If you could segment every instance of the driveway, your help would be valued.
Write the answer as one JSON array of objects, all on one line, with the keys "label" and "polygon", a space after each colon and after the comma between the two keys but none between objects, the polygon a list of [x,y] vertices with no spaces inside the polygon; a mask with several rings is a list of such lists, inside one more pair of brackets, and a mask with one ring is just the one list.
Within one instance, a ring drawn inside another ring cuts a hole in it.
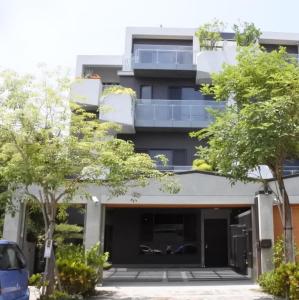
[{"label": "driveway", "polygon": [[[259,285],[255,285],[248,281],[240,283],[232,282],[218,283],[220,282],[194,282],[193,285],[178,285],[174,283],[166,285],[151,285],[147,284],[121,285],[97,287],[97,291],[98,295],[90,298],[87,300],[167,300],[270,300],[277,299],[260,291]],[[38,297],[38,292],[33,288],[31,288],[30,300],[36,300]]]},{"label": "driveway", "polygon": [[238,281],[248,280],[248,276],[239,274],[230,268],[135,268],[129,267],[131,268],[112,268],[108,271],[104,271],[103,277],[105,286],[124,283],[125,284],[132,283],[132,284],[145,282],[148,283],[152,283],[167,284],[173,282],[177,282],[178,285],[186,283],[190,283],[198,281],[221,281],[225,280]]},{"label": "driveway", "polygon": [[223,284],[218,283],[204,282],[198,283],[197,281],[196,285],[189,286],[176,285],[160,286],[162,285],[150,286],[145,285],[133,286],[118,286],[100,287],[96,289],[101,294],[91,299],[98,300],[107,299],[114,300],[118,299],[119,300],[271,300],[275,298],[262,292],[258,286],[250,283],[246,284],[227,283]]}]

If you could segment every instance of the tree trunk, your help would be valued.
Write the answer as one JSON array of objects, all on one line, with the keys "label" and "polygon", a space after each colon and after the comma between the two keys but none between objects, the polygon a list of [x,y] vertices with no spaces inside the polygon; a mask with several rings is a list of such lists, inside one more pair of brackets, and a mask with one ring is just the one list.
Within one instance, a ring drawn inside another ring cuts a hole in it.
[{"label": "tree trunk", "polygon": [[[42,291],[42,295],[51,295],[53,292],[55,288],[55,258],[53,250],[53,243],[52,245],[51,254],[49,258],[46,258],[46,263],[44,273],[44,286]],[[53,236],[55,225],[53,222],[50,222],[45,243],[49,240],[53,240]]]},{"label": "tree trunk", "polygon": [[[44,285],[42,291],[42,295],[47,295],[47,296],[51,295],[54,291],[55,287],[55,258],[54,251],[53,246],[54,248],[54,243],[53,239],[55,227],[56,208],[56,204],[53,200],[52,202],[45,203],[44,208],[43,206],[44,212],[44,216],[46,220],[47,226],[46,238],[45,243],[47,243],[47,241],[52,241],[51,253],[49,258],[46,258],[46,262],[44,274]],[[46,282],[46,287],[45,285]]]},{"label": "tree trunk", "polygon": [[283,201],[283,213],[284,223],[283,221],[284,229],[284,239],[285,261],[288,262],[295,262],[295,257],[294,244],[293,235],[292,218],[292,214],[291,207],[288,194],[285,188],[284,181],[282,177],[283,176],[278,176],[277,179],[278,184],[279,188]]}]

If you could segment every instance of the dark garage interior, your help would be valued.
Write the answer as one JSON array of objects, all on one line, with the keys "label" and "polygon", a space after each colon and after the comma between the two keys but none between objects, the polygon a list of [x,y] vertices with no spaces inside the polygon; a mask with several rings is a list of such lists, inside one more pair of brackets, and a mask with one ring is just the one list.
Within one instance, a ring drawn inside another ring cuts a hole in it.
[{"label": "dark garage interior", "polygon": [[251,236],[251,220],[250,207],[239,208],[142,208],[138,207],[128,208],[108,207],[106,211],[105,242],[104,241],[105,250],[110,252],[110,258],[114,266],[126,266],[130,265],[149,266],[160,266],[177,267],[181,266],[198,267],[233,267],[242,273],[246,273],[246,269],[251,260],[252,245]]}]

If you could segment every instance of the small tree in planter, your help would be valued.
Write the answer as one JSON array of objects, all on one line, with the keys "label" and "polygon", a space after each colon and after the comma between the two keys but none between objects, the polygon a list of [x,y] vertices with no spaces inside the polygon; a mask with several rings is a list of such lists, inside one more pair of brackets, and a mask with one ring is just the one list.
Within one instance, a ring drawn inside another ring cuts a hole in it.
[{"label": "small tree in planter", "polygon": [[249,46],[258,42],[259,38],[260,37],[262,33],[259,28],[255,27],[254,23],[251,23],[245,22],[239,25],[233,24],[233,29],[235,33],[235,38],[238,46]]},{"label": "small tree in planter", "polygon": [[200,46],[201,49],[206,50],[214,50],[216,49],[218,45],[217,44],[222,40],[221,33],[224,29],[226,25],[221,21],[216,19],[210,23],[206,23],[199,27],[197,31],[195,32],[195,36],[198,38]]}]

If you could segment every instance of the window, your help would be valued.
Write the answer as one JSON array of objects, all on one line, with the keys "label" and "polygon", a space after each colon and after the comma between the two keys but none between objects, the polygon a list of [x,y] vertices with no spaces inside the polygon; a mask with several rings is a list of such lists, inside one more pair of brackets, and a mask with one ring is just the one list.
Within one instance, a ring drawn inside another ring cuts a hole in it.
[{"label": "window", "polygon": [[140,98],[143,99],[152,99],[152,86],[148,85],[143,85],[142,87],[141,85],[140,94]]},{"label": "window", "polygon": [[25,266],[25,260],[21,252],[16,246],[12,245],[0,245],[0,270],[18,269],[26,267]]},{"label": "window", "polygon": [[[164,155],[168,160],[167,165],[170,166],[182,166],[186,165],[186,150],[184,149],[150,149],[147,151],[151,158],[153,158],[153,160],[156,155]],[[157,166],[163,167],[161,161],[158,160],[157,162]]]},{"label": "window", "polygon": [[172,100],[194,100],[199,99],[200,93],[193,87],[169,87],[169,99]]}]

